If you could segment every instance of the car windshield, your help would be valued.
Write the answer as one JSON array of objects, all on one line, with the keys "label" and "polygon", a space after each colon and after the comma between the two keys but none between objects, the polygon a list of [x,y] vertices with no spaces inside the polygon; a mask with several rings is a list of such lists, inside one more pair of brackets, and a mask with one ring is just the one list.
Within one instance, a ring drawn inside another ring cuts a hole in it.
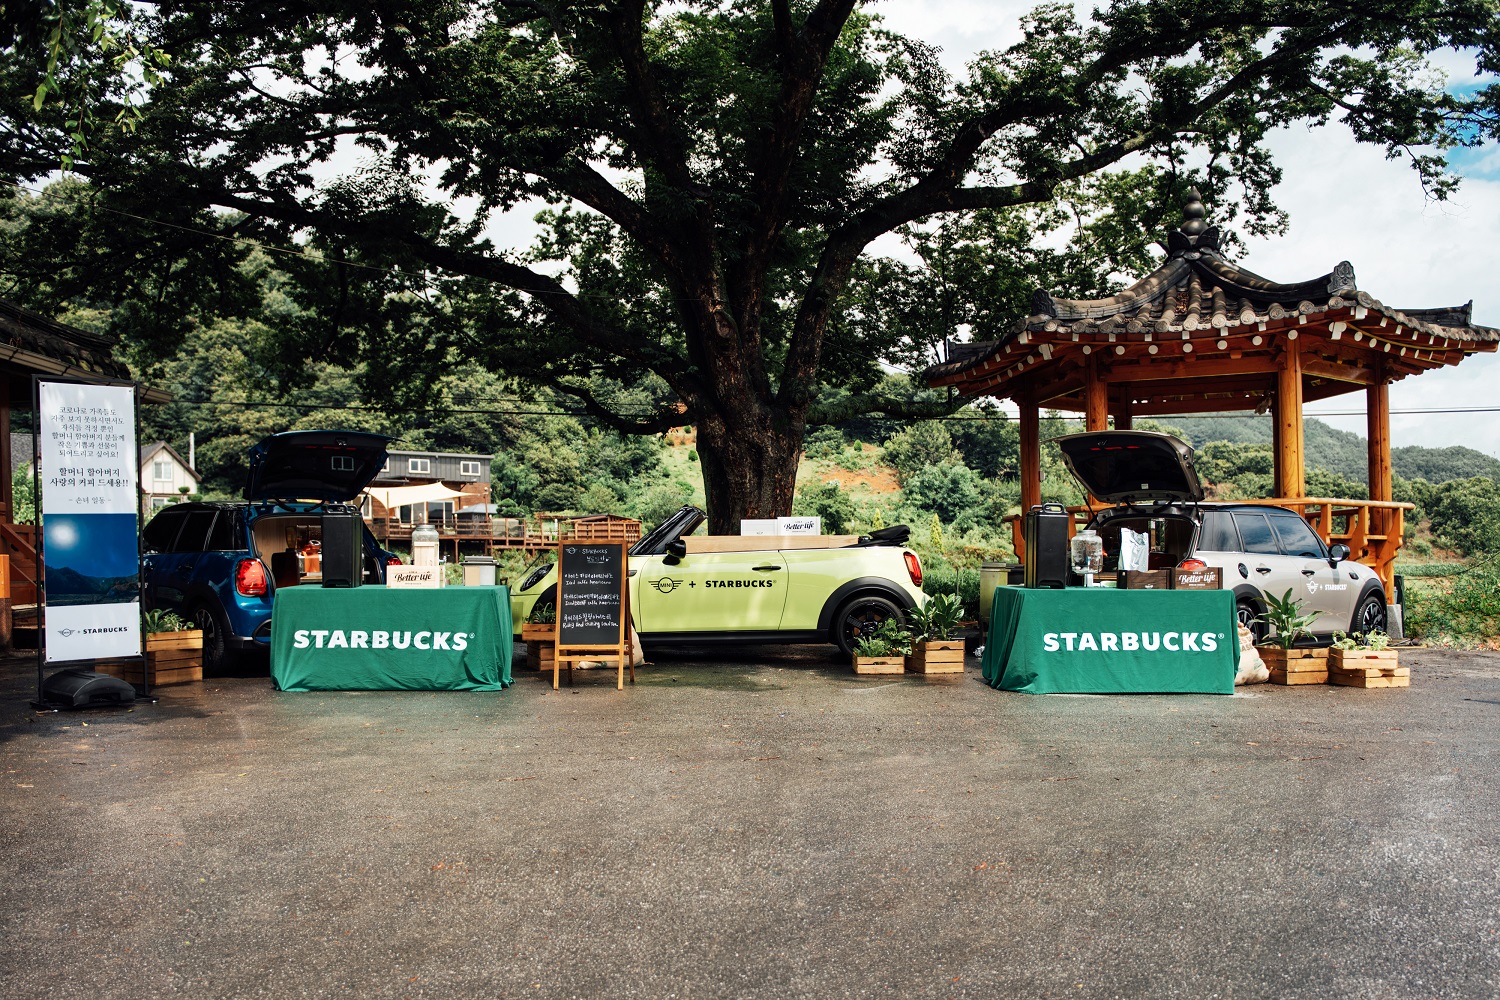
[{"label": "car windshield", "polygon": [[691,534],[706,518],[706,513],[694,507],[685,506],[669,517],[660,525],[634,545],[628,552],[632,555],[655,555],[664,553],[668,543],[684,535]]},{"label": "car windshield", "polygon": [[1146,535],[1149,543],[1148,569],[1172,569],[1193,552],[1195,521],[1186,515],[1138,508],[1126,508],[1101,514],[1091,525],[1101,536],[1104,546],[1104,571],[1118,571],[1121,529],[1127,529]]}]

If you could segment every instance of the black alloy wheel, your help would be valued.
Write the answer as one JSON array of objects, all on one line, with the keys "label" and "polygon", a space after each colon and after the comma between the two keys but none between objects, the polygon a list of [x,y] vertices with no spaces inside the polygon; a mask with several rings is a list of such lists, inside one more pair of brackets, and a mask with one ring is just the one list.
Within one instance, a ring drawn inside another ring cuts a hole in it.
[{"label": "black alloy wheel", "polygon": [[861,638],[871,636],[885,620],[894,619],[900,623],[904,617],[899,607],[889,599],[874,595],[857,596],[845,604],[836,615],[835,624],[836,641],[840,651],[846,655],[852,654],[856,642]]},{"label": "black alloy wheel", "polygon": [[1387,608],[1383,593],[1377,591],[1369,594],[1362,600],[1355,613],[1351,626],[1351,632],[1366,635],[1377,630],[1383,632],[1387,631]]},{"label": "black alloy wheel", "polygon": [[1236,605],[1237,621],[1239,625],[1250,630],[1253,643],[1260,644],[1264,642],[1270,631],[1269,625],[1259,620],[1261,612],[1254,601],[1248,598],[1239,598]]},{"label": "black alloy wheel", "polygon": [[196,627],[203,631],[202,650],[203,666],[206,671],[217,672],[230,666],[231,656],[227,641],[229,632],[228,622],[220,609],[210,604],[203,604],[194,608],[191,617]]}]

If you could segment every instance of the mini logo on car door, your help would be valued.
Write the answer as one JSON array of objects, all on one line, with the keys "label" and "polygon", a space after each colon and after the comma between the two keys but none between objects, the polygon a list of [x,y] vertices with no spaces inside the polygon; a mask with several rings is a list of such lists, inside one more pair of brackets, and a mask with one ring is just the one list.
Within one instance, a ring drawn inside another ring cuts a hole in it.
[{"label": "mini logo on car door", "polygon": [[670,594],[681,585],[682,581],[669,577],[664,577],[650,581],[652,585],[659,593],[666,594]]}]

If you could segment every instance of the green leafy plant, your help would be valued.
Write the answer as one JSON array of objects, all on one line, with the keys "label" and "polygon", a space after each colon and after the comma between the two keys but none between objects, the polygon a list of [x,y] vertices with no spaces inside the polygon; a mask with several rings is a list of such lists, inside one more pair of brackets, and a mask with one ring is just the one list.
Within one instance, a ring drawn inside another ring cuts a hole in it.
[{"label": "green leafy plant", "polygon": [[896,618],[888,618],[880,623],[875,632],[876,637],[881,639],[889,646],[890,655],[904,656],[911,652],[912,644],[912,636]]},{"label": "green leafy plant", "polygon": [[1389,635],[1377,628],[1367,633],[1360,633],[1348,634],[1341,632],[1335,632],[1333,648],[1346,651],[1362,650],[1366,651],[1381,652],[1389,648],[1392,641]]},{"label": "green leafy plant", "polygon": [[189,630],[193,628],[187,622],[174,612],[156,609],[144,612],[145,627],[148,634],[168,633]]},{"label": "green leafy plant", "polygon": [[877,634],[858,639],[854,644],[854,654],[859,657],[883,657],[892,655],[890,644]]},{"label": "green leafy plant", "polygon": [[907,612],[913,638],[918,641],[926,640],[943,641],[950,639],[963,615],[963,601],[957,594],[938,594],[929,598],[925,605]]},{"label": "green leafy plant", "polygon": [[549,603],[535,605],[525,621],[530,624],[539,624],[550,625],[556,623],[556,610],[555,605]]},{"label": "green leafy plant", "polygon": [[1271,626],[1275,630],[1269,642],[1284,649],[1291,649],[1299,635],[1310,635],[1309,627],[1316,618],[1316,614],[1300,614],[1304,602],[1299,598],[1293,598],[1293,589],[1288,589],[1280,599],[1271,594],[1266,594],[1267,612],[1257,620]]}]

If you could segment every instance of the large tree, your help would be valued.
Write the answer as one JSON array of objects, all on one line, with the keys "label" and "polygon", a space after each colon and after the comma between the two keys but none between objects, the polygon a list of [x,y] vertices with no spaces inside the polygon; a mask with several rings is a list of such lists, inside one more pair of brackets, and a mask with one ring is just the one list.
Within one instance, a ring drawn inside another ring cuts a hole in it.
[{"label": "large tree", "polygon": [[[860,319],[851,281],[880,274],[859,264],[874,239],[956,213],[1026,211],[1069,191],[1134,175],[1163,192],[1189,171],[1215,194],[1221,211],[1236,201],[1264,221],[1277,172],[1262,142],[1273,126],[1340,119],[1361,139],[1409,157],[1434,195],[1448,190],[1441,150],[1494,134],[1496,87],[1448,93],[1423,60],[1441,47],[1470,49],[1486,74],[1500,61],[1500,15],[1493,0],[1220,0],[1118,0],[1081,23],[1069,4],[1043,5],[1024,19],[1022,42],[976,58],[964,79],[951,79],[929,45],[890,34],[856,0],[536,3],[315,0],[287,5],[161,3],[131,23],[132,36],[171,58],[160,83],[134,103],[135,134],[96,131],[82,150],[65,102],[31,108],[47,53],[29,59],[25,32],[11,36],[0,161],[11,177],[38,178],[67,156],[115,208],[169,221],[211,207],[237,212],[228,235],[302,242],[318,256],[298,263],[314,322],[288,332],[286,357],[376,358],[392,392],[409,391],[459,356],[574,396],[601,422],[639,433],[695,422],[714,531],[790,510],[800,443],[807,425],[866,412],[908,415],[927,405],[870,392],[891,331]],[[532,199],[551,204],[543,239],[527,254],[497,249],[486,233],[495,217]],[[90,66],[84,44],[75,62],[49,70],[59,82],[99,80],[98,121],[137,81]],[[655,386],[650,405],[617,387]]]}]

